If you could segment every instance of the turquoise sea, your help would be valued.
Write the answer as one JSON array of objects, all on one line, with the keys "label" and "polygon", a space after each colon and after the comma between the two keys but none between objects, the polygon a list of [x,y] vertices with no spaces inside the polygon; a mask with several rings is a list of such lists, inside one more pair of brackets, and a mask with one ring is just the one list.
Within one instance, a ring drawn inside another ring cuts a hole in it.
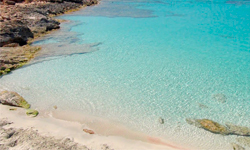
[{"label": "turquoise sea", "polygon": [[[58,17],[58,19],[64,19],[69,21],[61,24],[61,29],[34,43],[43,47],[42,54],[29,65],[0,78],[0,87],[18,92],[35,108],[42,110],[50,110],[56,104],[59,109],[77,112],[81,114],[99,117],[103,119],[112,120],[126,126],[130,129],[163,139],[170,140],[179,145],[189,145],[198,149],[230,149],[230,143],[237,143],[236,136],[225,136],[214,134],[187,124],[186,118],[211,119],[222,124],[229,123],[250,127],[250,0],[235,0],[231,1],[221,0],[102,0],[99,5],[86,8],[74,13]],[[164,124],[159,123],[159,117],[164,118]]]}]

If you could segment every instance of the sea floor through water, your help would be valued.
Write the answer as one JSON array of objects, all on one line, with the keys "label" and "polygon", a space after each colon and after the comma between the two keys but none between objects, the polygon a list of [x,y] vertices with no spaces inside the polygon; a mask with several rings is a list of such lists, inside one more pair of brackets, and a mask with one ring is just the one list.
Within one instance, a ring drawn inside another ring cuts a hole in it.
[{"label": "sea floor through water", "polygon": [[[77,12],[59,17],[70,21],[61,25],[61,29],[33,43],[44,47],[40,55],[30,64],[26,66],[0,78],[0,88],[16,91],[28,100],[34,107],[45,110],[49,110],[56,104],[58,108],[114,121],[124,125],[131,129],[150,135],[185,145],[195,146],[199,149],[231,149],[231,143],[236,143],[236,136],[226,136],[218,135],[190,125],[186,122],[186,118],[210,119],[222,124],[229,123],[250,127],[250,18],[250,1],[194,1],[138,0],[134,1],[126,0],[103,0],[99,5],[88,7]],[[164,119],[164,124],[159,123],[159,118]]]}]

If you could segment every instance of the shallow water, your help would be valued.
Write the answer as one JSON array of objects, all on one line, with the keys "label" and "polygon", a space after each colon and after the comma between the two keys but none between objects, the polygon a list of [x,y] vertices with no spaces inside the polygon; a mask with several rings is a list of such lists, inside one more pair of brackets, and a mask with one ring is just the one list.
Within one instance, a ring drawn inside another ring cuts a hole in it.
[{"label": "shallow water", "polygon": [[[235,136],[222,137],[188,125],[185,118],[208,118],[223,124],[230,122],[239,125],[250,127],[250,10],[250,1],[197,1],[135,0],[103,0],[100,5],[87,8],[69,15],[65,15],[58,18],[69,20],[71,22],[62,24],[62,29],[57,31],[43,39],[34,43],[36,45],[42,45],[44,49],[39,57],[32,63],[5,76],[0,79],[0,88],[5,88],[16,91],[24,97],[35,107],[42,109],[49,109],[56,105],[61,109],[73,111],[116,121],[132,129],[179,143],[206,149],[216,148],[221,149],[230,149],[228,144],[235,141]],[[216,93],[220,95],[223,100],[215,100]],[[159,117],[164,119],[164,124],[159,124]],[[49,49],[53,49],[53,53],[48,53]]]}]

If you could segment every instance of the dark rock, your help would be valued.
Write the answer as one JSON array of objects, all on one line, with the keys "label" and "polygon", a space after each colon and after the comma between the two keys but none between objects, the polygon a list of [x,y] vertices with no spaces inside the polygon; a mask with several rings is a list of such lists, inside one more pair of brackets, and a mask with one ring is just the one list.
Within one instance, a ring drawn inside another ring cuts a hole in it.
[{"label": "dark rock", "polygon": [[4,4],[7,5],[15,5],[16,2],[11,0],[4,0]]},{"label": "dark rock", "polygon": [[23,45],[27,44],[27,42],[29,38],[33,38],[33,34],[30,29],[26,26],[22,25],[19,23],[15,21],[12,21],[8,24],[3,25],[0,31],[0,47],[1,47],[8,44],[13,43],[18,43],[19,45]]},{"label": "dark rock", "polygon": [[30,27],[32,31],[32,32],[37,33],[44,33],[51,30],[60,28],[59,24],[60,25],[61,24],[57,21],[53,20],[49,20],[46,18],[41,18],[41,19],[34,22],[33,25],[30,26]]},{"label": "dark rock", "polygon": [[49,0],[49,2],[56,3],[63,3],[65,1],[63,0]]},{"label": "dark rock", "polygon": [[20,107],[27,108],[25,109],[30,108],[30,104],[28,104],[28,102],[22,97],[18,94],[18,93],[10,91],[2,91],[0,94],[0,102],[5,105],[15,106]]},{"label": "dark rock", "polygon": [[164,124],[164,119],[160,117],[159,119],[159,123],[162,124]]}]

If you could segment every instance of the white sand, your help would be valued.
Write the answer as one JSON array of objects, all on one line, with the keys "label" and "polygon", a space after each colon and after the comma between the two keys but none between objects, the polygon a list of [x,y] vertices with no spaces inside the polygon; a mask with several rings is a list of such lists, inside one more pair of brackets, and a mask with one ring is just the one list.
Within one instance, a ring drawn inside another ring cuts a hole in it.
[{"label": "white sand", "polygon": [[[29,129],[31,128],[38,131],[39,135],[44,136],[48,136],[53,137],[56,139],[62,139],[69,138],[75,142],[85,146],[90,149],[94,149],[96,150],[101,149],[128,150],[164,150],[173,150],[180,149],[184,150],[188,149],[170,142],[164,142],[156,138],[152,137],[139,133],[131,131],[126,128],[108,121],[102,120],[95,118],[91,117],[84,116],[86,117],[79,116],[76,114],[71,114],[58,110],[56,110],[50,113],[41,112],[38,116],[34,118],[26,116],[24,108],[18,108],[14,111],[10,111],[9,109],[14,107],[5,106],[0,104],[0,120],[6,117],[8,121],[13,123],[9,125],[4,126],[4,128],[18,128]],[[83,131],[84,127],[85,128],[93,130],[96,134],[88,134]],[[24,149],[23,145],[18,144],[16,149],[20,148]],[[31,145],[25,144],[26,150]],[[34,138],[29,140],[35,140]],[[44,141],[40,141],[41,143]]]}]

